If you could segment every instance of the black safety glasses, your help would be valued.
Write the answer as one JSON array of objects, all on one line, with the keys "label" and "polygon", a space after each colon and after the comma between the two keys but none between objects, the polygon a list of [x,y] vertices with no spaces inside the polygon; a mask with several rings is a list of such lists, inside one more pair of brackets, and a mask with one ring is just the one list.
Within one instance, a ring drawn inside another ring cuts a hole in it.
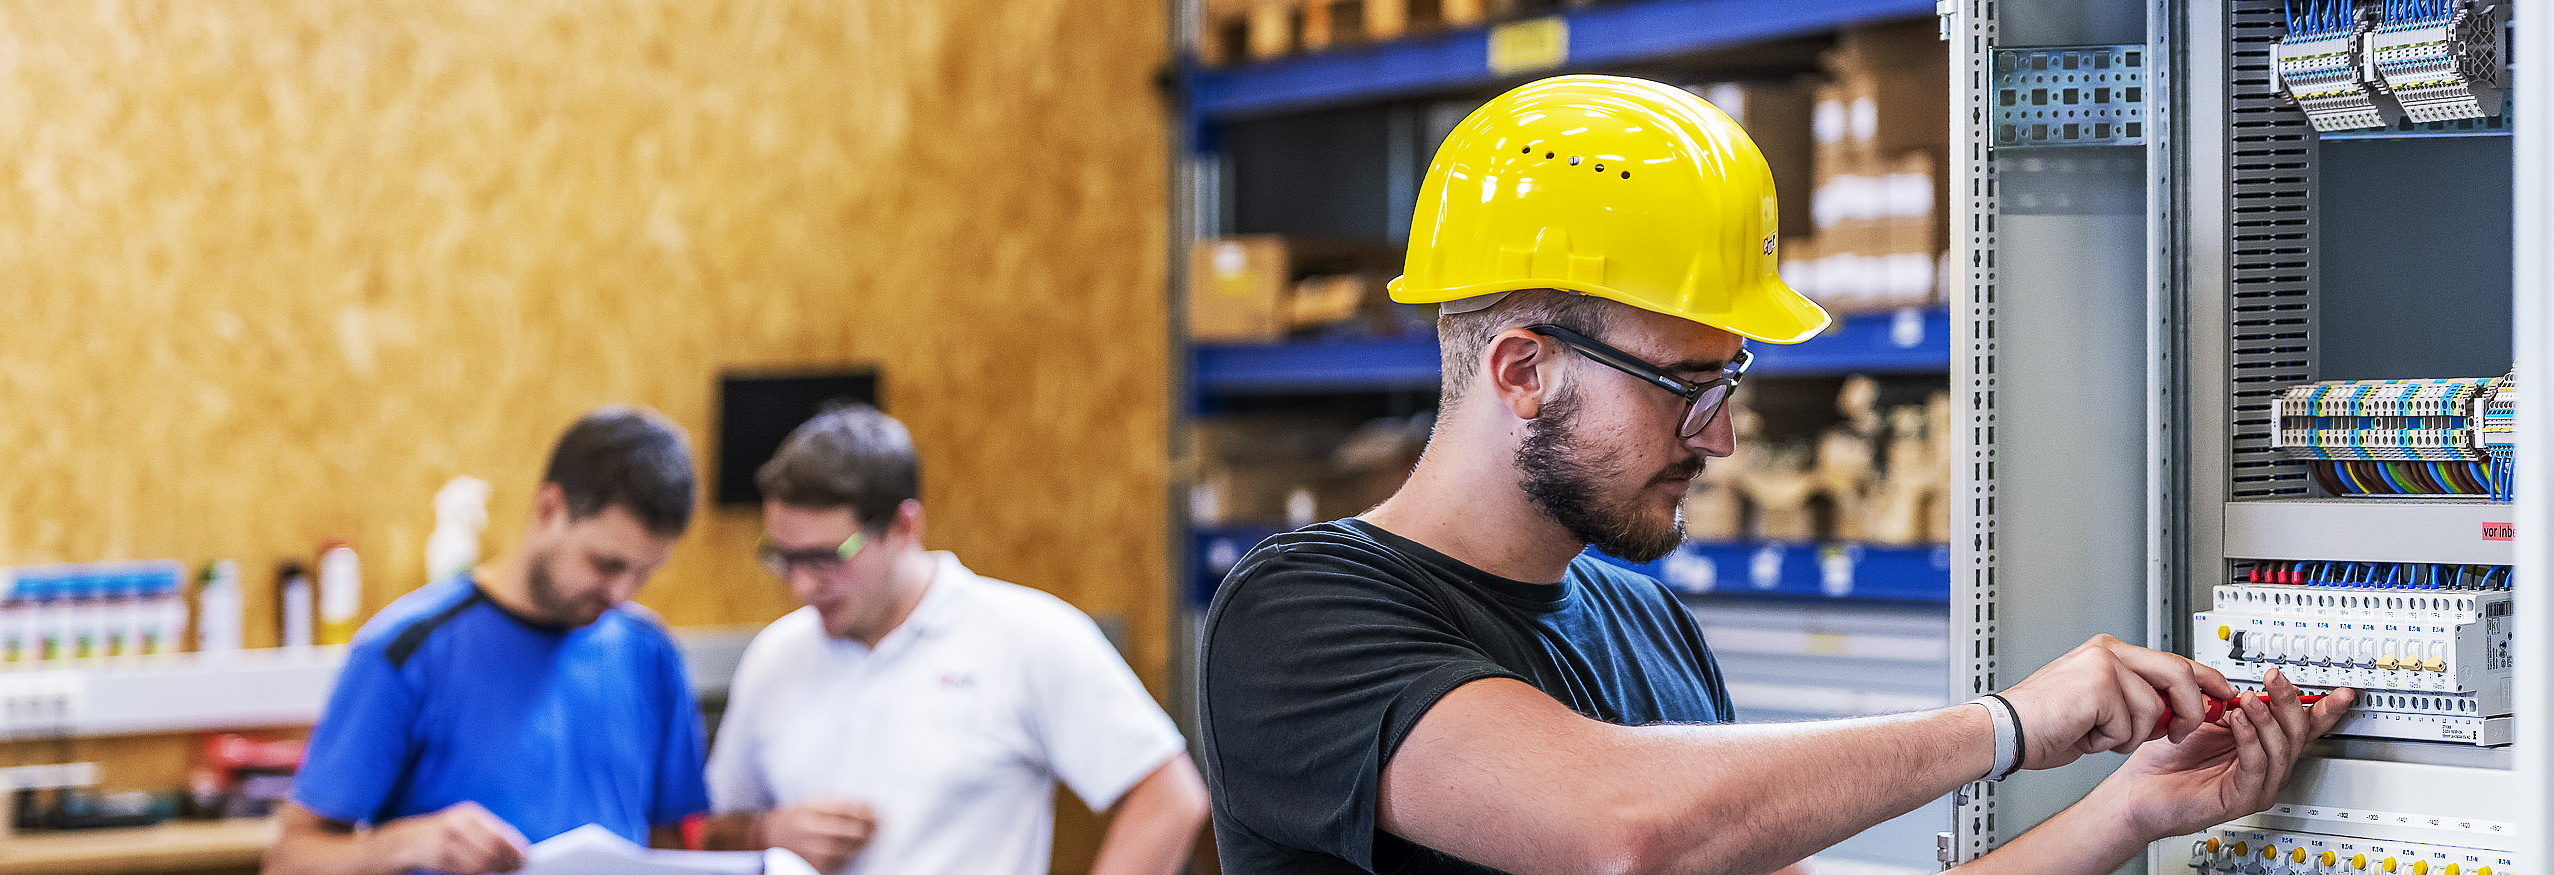
[{"label": "black safety glasses", "polygon": [[1635,377],[1685,399],[1687,406],[1678,431],[1679,438],[1691,438],[1706,429],[1718,415],[1751,364],[1753,355],[1742,348],[1715,379],[1701,383],[1690,382],[1671,375],[1645,361],[1571,329],[1548,323],[1526,326],[1529,331],[1548,337],[1592,360]]}]

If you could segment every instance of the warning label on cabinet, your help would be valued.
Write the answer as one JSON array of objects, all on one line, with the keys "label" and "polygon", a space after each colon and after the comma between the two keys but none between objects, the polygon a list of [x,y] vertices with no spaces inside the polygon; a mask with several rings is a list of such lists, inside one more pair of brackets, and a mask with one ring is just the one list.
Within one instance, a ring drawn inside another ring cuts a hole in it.
[{"label": "warning label on cabinet", "polygon": [[2481,539],[2487,541],[2512,541],[2514,537],[2514,524],[2507,522],[2484,522],[2481,527]]}]

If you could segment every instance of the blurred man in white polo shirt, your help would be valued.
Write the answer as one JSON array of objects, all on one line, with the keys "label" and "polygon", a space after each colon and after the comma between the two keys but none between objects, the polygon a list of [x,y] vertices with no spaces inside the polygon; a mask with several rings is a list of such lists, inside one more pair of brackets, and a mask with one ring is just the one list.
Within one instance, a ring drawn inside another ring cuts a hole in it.
[{"label": "blurred man in white polo shirt", "polygon": [[712,848],[787,847],[826,872],[892,875],[1042,875],[1047,872],[1053,824],[1053,784],[1060,779],[1095,810],[1116,809],[1092,875],[1166,875],[1180,870],[1207,811],[1207,793],[1174,726],[1088,618],[1049,594],[974,575],[949,553],[925,551],[915,451],[902,424],[865,405],[826,412],[797,429],[758,474],[768,529],[761,560],[806,605],[761,631],[742,659],[707,767],[714,814],[706,831]]}]

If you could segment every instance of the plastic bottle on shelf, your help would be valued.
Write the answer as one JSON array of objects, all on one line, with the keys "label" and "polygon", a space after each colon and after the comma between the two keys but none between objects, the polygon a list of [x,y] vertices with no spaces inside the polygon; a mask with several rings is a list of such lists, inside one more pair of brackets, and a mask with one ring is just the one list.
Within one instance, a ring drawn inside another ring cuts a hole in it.
[{"label": "plastic bottle on shelf", "polygon": [[434,499],[436,523],[425,544],[427,583],[440,582],[469,569],[478,560],[481,534],[487,524],[486,504],[492,491],[487,481],[465,475],[454,477],[438,490]]},{"label": "plastic bottle on shelf", "polygon": [[320,621],[316,643],[325,645],[344,644],[351,641],[360,622],[361,596],[360,567],[356,553],[343,541],[329,541],[323,548],[318,561],[318,602]]},{"label": "plastic bottle on shelf", "polygon": [[13,568],[0,568],[0,662],[15,668],[31,660],[30,640],[31,618],[24,592],[19,588],[17,570]]},{"label": "plastic bottle on shelf", "polygon": [[106,607],[102,621],[102,655],[116,659],[130,659],[140,656],[147,633],[147,593],[149,569],[144,563],[125,563],[104,567],[99,577]]},{"label": "plastic bottle on shelf", "polygon": [[237,562],[225,559],[211,562],[203,572],[202,581],[197,593],[196,651],[207,654],[234,654],[243,647],[244,610]]},{"label": "plastic bottle on shelf", "polygon": [[19,587],[27,599],[31,648],[34,663],[62,659],[68,655],[66,644],[70,639],[67,631],[69,627],[68,605],[62,597],[60,576],[54,568],[21,569]]},{"label": "plastic bottle on shelf", "polygon": [[32,664],[55,658],[56,634],[58,627],[55,617],[57,606],[54,602],[53,578],[41,569],[21,569],[15,589],[21,606],[22,662]]},{"label": "plastic bottle on shelf", "polygon": [[66,629],[64,650],[71,659],[86,659],[96,657],[103,652],[105,591],[104,580],[89,567],[71,566],[66,568],[61,578],[60,598],[65,602]]},{"label": "plastic bottle on shelf", "polygon": [[187,627],[188,610],[184,595],[185,566],[175,560],[159,564],[154,573],[150,637],[146,642],[145,653],[154,655],[178,652]]},{"label": "plastic bottle on shelf", "polygon": [[306,566],[297,561],[286,561],[279,566],[277,581],[279,619],[278,624],[279,646],[291,649],[307,649],[313,645],[315,638],[315,624],[312,585]]}]

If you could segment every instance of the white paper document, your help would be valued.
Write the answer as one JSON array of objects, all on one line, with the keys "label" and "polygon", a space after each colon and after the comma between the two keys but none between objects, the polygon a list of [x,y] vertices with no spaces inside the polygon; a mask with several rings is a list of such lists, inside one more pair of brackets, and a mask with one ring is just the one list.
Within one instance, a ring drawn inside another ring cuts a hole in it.
[{"label": "white paper document", "polygon": [[811,867],[789,851],[776,848],[765,851],[699,851],[648,849],[633,843],[606,828],[590,824],[534,844],[519,875],[817,875]]}]

